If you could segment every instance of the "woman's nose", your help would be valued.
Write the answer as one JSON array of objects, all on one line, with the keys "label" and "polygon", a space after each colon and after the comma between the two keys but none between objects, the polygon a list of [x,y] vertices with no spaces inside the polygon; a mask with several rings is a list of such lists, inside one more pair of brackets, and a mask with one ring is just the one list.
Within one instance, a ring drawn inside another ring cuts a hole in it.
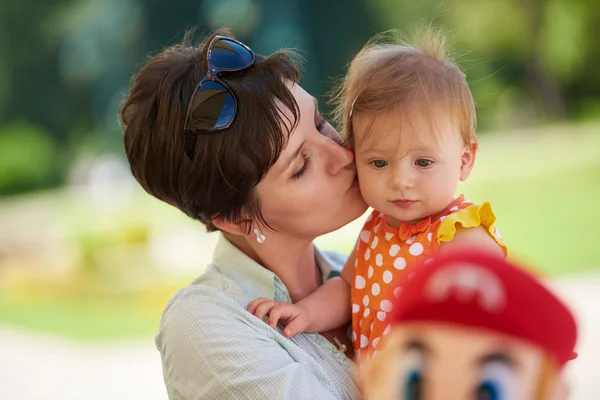
[{"label": "woman's nose", "polygon": [[325,139],[326,141],[324,145],[326,149],[325,154],[326,159],[326,163],[328,170],[333,176],[350,165],[354,162],[354,153],[353,149],[349,149],[342,146],[334,141],[330,139]]}]

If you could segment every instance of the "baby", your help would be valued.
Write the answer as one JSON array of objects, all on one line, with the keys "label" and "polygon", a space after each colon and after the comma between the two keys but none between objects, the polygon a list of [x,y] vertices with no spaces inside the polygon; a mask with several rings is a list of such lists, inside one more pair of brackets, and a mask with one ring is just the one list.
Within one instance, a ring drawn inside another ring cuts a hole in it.
[{"label": "baby", "polygon": [[462,247],[477,248],[505,256],[506,248],[495,226],[496,219],[488,202],[477,206],[462,196],[455,197],[458,183],[468,178],[474,166],[478,148],[475,132],[475,107],[464,74],[446,55],[444,37],[435,31],[429,30],[418,34],[413,45],[368,43],[354,58],[338,95],[336,115],[348,143],[353,147],[360,188],[365,201],[373,208],[343,269],[340,278],[329,280],[311,295],[295,304],[269,302],[265,305],[265,299],[255,299],[247,309],[261,319],[269,315],[268,323],[275,328],[280,319],[286,326],[283,333],[289,337],[301,332],[323,332],[352,320],[354,350],[358,358],[375,352],[380,338],[391,330],[387,315],[394,309],[389,295],[399,295],[401,287],[396,284],[404,276],[410,275],[416,265],[440,252]]}]

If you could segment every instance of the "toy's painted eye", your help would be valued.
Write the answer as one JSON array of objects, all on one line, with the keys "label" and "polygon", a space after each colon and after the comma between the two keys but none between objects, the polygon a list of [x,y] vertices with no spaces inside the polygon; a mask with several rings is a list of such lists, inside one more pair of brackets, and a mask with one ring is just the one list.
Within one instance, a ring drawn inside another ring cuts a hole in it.
[{"label": "toy's painted eye", "polygon": [[480,378],[477,386],[475,390],[475,394],[474,399],[479,400],[509,400],[515,398],[516,378],[515,370],[513,365],[501,360],[495,360],[483,364],[480,369]]},{"label": "toy's painted eye", "polygon": [[421,371],[415,370],[407,371],[408,373],[405,379],[405,400],[417,400],[421,399],[422,395],[422,376]]},{"label": "toy's painted eye", "polygon": [[401,392],[402,396],[400,398],[403,400],[420,400],[423,398],[424,370],[425,358],[420,349],[412,348],[404,356],[404,360],[401,378],[402,385]]}]

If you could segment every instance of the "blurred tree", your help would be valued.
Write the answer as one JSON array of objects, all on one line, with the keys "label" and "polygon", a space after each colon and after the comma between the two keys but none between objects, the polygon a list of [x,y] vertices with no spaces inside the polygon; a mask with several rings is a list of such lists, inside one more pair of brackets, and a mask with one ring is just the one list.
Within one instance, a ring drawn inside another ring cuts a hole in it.
[{"label": "blurred tree", "polygon": [[591,73],[591,69],[596,69],[600,58],[600,46],[594,38],[600,33],[600,9],[594,0],[529,0],[522,2],[515,0],[498,1],[492,0],[453,0],[449,1],[427,0],[402,4],[392,0],[374,0],[371,4],[373,14],[379,18],[385,29],[396,28],[409,32],[414,26],[431,23],[444,27],[450,34],[459,63],[466,72],[479,107],[480,125],[487,129],[512,127],[535,123],[548,119],[560,119],[577,117],[586,109],[595,108],[597,119],[600,115],[600,79],[597,73]]},{"label": "blurred tree", "polygon": [[529,30],[526,41],[529,57],[525,59],[526,71],[526,75],[529,79],[533,88],[537,92],[537,96],[548,114],[559,118],[563,118],[566,112],[564,102],[555,76],[549,73],[549,67],[544,56],[547,52],[545,51],[542,34],[545,22],[546,11],[550,2],[549,0],[528,0],[520,3],[525,15],[526,26]]},{"label": "blurred tree", "polygon": [[13,121],[0,127],[0,195],[8,194],[30,190],[45,186],[48,181],[53,181],[57,170],[52,167],[56,160],[56,147],[53,140],[44,129],[24,121]]},{"label": "blurred tree", "polygon": [[[342,76],[349,60],[374,33],[394,27],[408,33],[415,25],[431,23],[445,27],[450,34],[459,63],[466,73],[478,105],[480,126],[484,129],[507,128],[538,123],[550,119],[599,117],[600,113],[600,46],[597,40],[600,33],[600,8],[595,0],[423,0],[419,1],[375,0],[333,0],[324,2],[315,0],[184,0],[169,3],[157,0],[49,0],[42,2],[31,0],[3,0],[0,6],[0,121],[29,121],[51,138],[49,147],[54,149],[53,173],[43,175],[26,185],[0,189],[4,194],[55,185],[67,176],[68,163],[81,152],[122,152],[122,139],[115,114],[130,77],[140,66],[145,56],[181,39],[185,30],[197,26],[201,34],[222,26],[229,26],[239,38],[250,43],[258,52],[267,53],[281,47],[297,47],[307,57],[306,72],[301,85],[321,100],[324,111],[330,111],[324,101],[334,79]],[[7,129],[2,129],[0,135],[12,135]]]},{"label": "blurred tree", "polygon": [[304,26],[312,51],[308,56],[309,60],[308,73],[314,75],[314,86],[309,87],[311,92],[320,97],[322,107],[325,112],[331,111],[330,107],[326,105],[333,84],[345,75],[347,65],[354,56],[373,35],[380,30],[381,23],[369,12],[368,1],[356,0],[332,0],[328,1],[312,0],[302,1],[304,5]]},{"label": "blurred tree", "polygon": [[89,93],[84,88],[70,87],[61,80],[58,61],[60,38],[53,34],[57,27],[50,23],[54,14],[78,0],[50,0],[42,2],[31,0],[3,0],[0,16],[0,120],[19,118],[32,121],[47,128],[51,135],[58,139],[64,139],[70,127],[89,116],[89,111],[86,106]]}]

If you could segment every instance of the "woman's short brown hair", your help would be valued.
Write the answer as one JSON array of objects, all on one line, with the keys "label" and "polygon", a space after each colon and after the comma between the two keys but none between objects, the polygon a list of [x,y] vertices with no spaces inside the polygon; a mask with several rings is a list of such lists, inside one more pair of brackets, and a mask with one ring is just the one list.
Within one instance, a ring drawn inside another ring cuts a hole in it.
[{"label": "woman's short brown hair", "polygon": [[[299,118],[299,108],[286,83],[299,81],[300,73],[294,62],[290,51],[279,51],[267,57],[258,56],[255,64],[248,69],[232,76],[226,74],[221,77],[230,87],[237,99],[237,113],[231,126],[224,131],[211,133],[198,133],[194,159],[190,160],[184,150],[184,120],[191,95],[208,70],[206,58],[209,44],[215,35],[233,36],[227,30],[220,30],[207,37],[197,46],[193,45],[191,32],[187,34],[182,43],[168,47],[150,59],[132,79],[132,85],[120,108],[119,119],[124,130],[125,150],[133,176],[149,194],[176,207],[192,218],[201,220],[210,232],[217,230],[211,218],[221,218],[228,221],[239,221],[246,218],[268,227],[260,211],[260,203],[254,188],[277,160]],[[286,109],[293,117],[286,117]]]}]

